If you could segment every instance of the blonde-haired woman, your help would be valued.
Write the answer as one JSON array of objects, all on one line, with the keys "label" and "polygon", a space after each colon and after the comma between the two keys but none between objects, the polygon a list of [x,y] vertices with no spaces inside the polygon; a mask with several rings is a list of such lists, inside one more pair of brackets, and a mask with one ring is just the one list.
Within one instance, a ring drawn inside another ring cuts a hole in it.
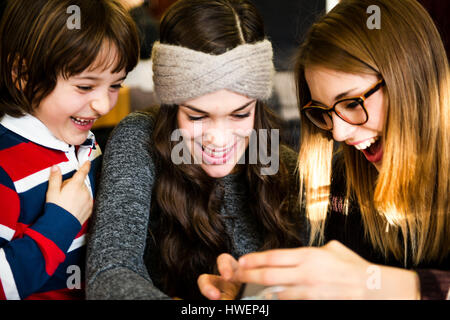
[{"label": "blonde-haired woman", "polygon": [[[301,195],[310,229],[310,245],[319,247],[277,250],[248,254],[237,261],[225,253],[218,257],[218,266],[221,276],[202,275],[198,281],[203,294],[210,298],[233,297],[237,287],[234,283],[255,283],[276,287],[279,299],[446,299],[450,283],[450,178],[450,75],[447,57],[439,34],[427,12],[414,0],[344,0],[313,26],[299,52],[297,68],[299,103],[302,115],[301,132],[302,141],[298,164],[302,189]],[[333,152],[333,141],[341,142],[339,152]]]}]

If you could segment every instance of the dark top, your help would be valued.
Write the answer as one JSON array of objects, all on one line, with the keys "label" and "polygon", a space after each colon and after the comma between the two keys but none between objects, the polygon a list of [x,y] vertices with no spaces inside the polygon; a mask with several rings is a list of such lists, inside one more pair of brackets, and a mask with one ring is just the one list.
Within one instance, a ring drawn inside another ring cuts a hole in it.
[{"label": "dark top", "polygon": [[[153,231],[157,225],[159,211],[151,211],[152,193],[158,172],[154,160],[154,156],[151,150],[154,115],[146,112],[135,112],[126,117],[116,128],[107,144],[104,156],[100,186],[92,219],[91,235],[88,242],[87,263],[87,278],[86,293],[88,299],[171,299],[168,295],[161,290],[161,271],[159,267],[160,256],[157,249],[149,239],[149,230]],[[232,246],[230,254],[237,258],[244,254],[258,250],[264,242],[261,223],[250,213],[248,199],[249,187],[242,174],[234,173],[219,179],[224,189],[223,203],[219,211],[224,223],[227,237],[231,240]],[[288,148],[280,146],[280,156],[289,172],[290,183],[295,183],[296,177],[294,171],[296,166],[297,154]],[[294,185],[290,185],[289,202],[283,208],[292,214],[300,217],[300,208],[297,202],[298,192]],[[300,236],[306,236],[306,231],[298,228]]]},{"label": "dark top", "polygon": [[[382,254],[375,250],[368,239],[364,236],[364,227],[360,210],[358,204],[353,202],[349,206],[348,214],[344,215],[344,201],[346,190],[345,178],[343,170],[338,170],[335,164],[331,188],[331,197],[330,201],[332,205],[327,217],[325,231],[325,241],[336,240],[340,242],[358,254],[365,259],[376,264],[405,268],[403,260],[399,261],[392,257],[385,258]],[[449,253],[441,263],[434,261],[423,263],[411,268],[411,262],[407,262],[406,268],[415,270],[419,275],[421,295],[421,299],[446,299],[450,285],[450,254]],[[341,167],[340,158],[335,161]]]}]

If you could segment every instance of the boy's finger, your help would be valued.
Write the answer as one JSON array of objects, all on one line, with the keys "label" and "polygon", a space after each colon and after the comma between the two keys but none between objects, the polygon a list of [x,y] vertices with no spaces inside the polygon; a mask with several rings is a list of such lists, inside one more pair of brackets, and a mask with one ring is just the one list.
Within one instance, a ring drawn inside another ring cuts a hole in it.
[{"label": "boy's finger", "polygon": [[51,193],[60,192],[61,189],[62,177],[60,169],[57,165],[55,165],[51,167],[50,174],[48,182],[48,193]]},{"label": "boy's finger", "polygon": [[73,175],[72,180],[77,181],[80,183],[83,183],[90,170],[91,162],[88,160],[79,168],[77,172]]}]

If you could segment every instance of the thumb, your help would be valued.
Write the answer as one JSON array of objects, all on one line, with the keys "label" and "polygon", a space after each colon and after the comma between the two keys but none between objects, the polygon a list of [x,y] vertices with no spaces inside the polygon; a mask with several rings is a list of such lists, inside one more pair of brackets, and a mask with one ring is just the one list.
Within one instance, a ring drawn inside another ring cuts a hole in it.
[{"label": "thumb", "polygon": [[89,173],[91,165],[91,163],[88,159],[78,170],[74,175],[72,178],[74,180],[80,182],[78,183],[83,183],[86,177]]},{"label": "thumb", "polygon": [[61,189],[62,177],[60,169],[57,165],[55,165],[51,167],[50,175],[48,183],[48,189],[47,194],[52,194],[60,192]]},{"label": "thumb", "polygon": [[220,274],[225,280],[229,281],[233,281],[235,276],[236,271],[238,267],[238,262],[231,255],[227,254],[221,254],[217,259],[217,264],[218,270]]}]

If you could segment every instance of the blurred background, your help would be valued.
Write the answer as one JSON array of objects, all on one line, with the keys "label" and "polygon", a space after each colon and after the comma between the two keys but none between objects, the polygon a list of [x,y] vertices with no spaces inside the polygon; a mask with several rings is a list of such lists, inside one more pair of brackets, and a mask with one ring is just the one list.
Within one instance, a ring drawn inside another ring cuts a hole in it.
[{"label": "blurred background", "polygon": [[[259,10],[265,22],[266,33],[272,42],[274,50],[274,62],[276,69],[274,85],[274,93],[267,105],[281,118],[283,131],[281,133],[282,141],[298,151],[300,127],[299,114],[297,104],[293,71],[296,48],[301,44],[306,32],[314,21],[321,15],[331,10],[340,0],[252,0]],[[92,130],[96,135],[99,144],[104,149],[108,136],[117,123],[128,114],[136,110],[144,110],[159,103],[153,89],[151,54],[152,46],[159,36],[159,22],[164,12],[177,0],[120,0],[130,13],[137,25],[139,31],[141,44],[140,61],[137,66],[128,76],[120,93],[119,100],[115,108],[107,115],[98,120]],[[447,17],[450,11],[450,0],[418,0],[428,11],[434,20],[442,36],[448,55],[450,44],[450,21]],[[0,20],[7,1],[15,0],[0,0]]]}]

